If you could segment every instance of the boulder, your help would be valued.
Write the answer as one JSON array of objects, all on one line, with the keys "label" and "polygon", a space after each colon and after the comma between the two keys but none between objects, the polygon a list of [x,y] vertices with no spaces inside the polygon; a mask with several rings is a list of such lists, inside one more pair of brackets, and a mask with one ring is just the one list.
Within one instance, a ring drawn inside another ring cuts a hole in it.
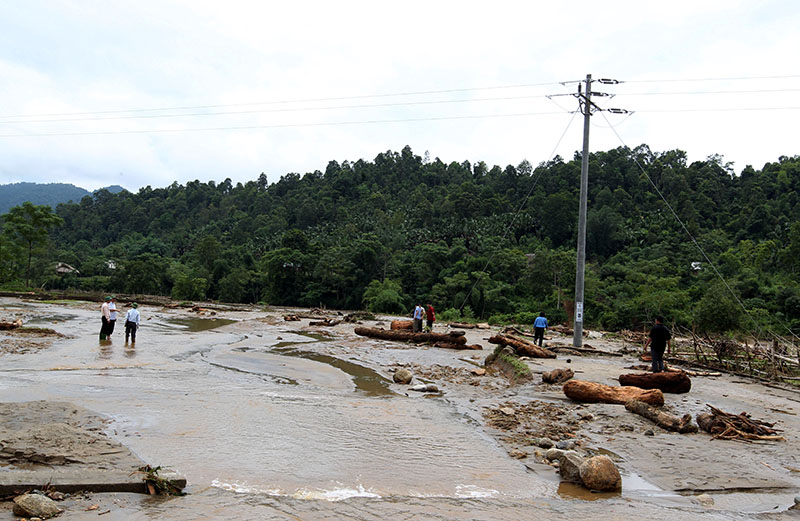
[{"label": "boulder", "polygon": [[402,368],[398,368],[393,375],[393,382],[400,384],[408,384],[412,381],[413,377],[412,373],[407,369]]},{"label": "boulder", "polygon": [[535,445],[541,448],[545,449],[549,449],[553,447],[554,446],[554,442],[550,439],[545,437],[541,438],[537,438],[533,440],[533,445]]},{"label": "boulder", "polygon": [[562,440],[558,442],[557,442],[555,446],[559,449],[566,450],[570,450],[575,448],[576,442],[573,440]]},{"label": "boulder", "polygon": [[574,452],[565,452],[559,460],[559,472],[562,480],[575,483],[582,483],[581,474],[580,470],[584,462],[584,460]]},{"label": "boulder", "polygon": [[616,466],[608,456],[601,455],[592,457],[581,463],[579,470],[579,476],[585,487],[591,490],[604,491],[611,491],[620,490],[622,482],[620,474]]},{"label": "boulder", "polygon": [[550,461],[559,460],[564,453],[564,451],[556,448],[549,448],[545,453],[545,458]]},{"label": "boulder", "polygon": [[13,513],[19,516],[36,517],[43,519],[48,519],[61,513],[61,509],[59,509],[56,503],[48,497],[40,494],[24,494],[15,498],[14,499]]}]

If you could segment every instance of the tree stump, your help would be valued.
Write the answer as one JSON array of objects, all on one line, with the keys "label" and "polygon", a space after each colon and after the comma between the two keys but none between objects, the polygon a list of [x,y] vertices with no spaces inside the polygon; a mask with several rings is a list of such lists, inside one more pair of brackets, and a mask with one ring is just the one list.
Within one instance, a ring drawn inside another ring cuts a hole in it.
[{"label": "tree stump", "polygon": [[654,406],[663,406],[664,402],[663,394],[659,389],[645,390],[637,387],[629,386],[614,387],[597,383],[577,380],[570,380],[564,384],[563,391],[567,397],[575,401],[585,403],[600,403],[625,404],[632,400],[638,400]]}]

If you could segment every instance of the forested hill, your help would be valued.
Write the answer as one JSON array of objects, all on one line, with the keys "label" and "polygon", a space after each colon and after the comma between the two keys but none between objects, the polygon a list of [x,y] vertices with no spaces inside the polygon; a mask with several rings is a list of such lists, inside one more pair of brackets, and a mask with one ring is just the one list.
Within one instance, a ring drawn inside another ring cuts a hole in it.
[{"label": "forested hill", "polygon": [[[52,233],[58,259],[79,268],[82,277],[50,280],[47,284],[105,288],[111,291],[171,294],[174,298],[256,302],[404,312],[414,303],[428,301],[441,311],[451,308],[485,318],[526,320],[541,310],[558,321],[566,317],[562,302],[573,298],[580,158],[504,167],[423,159],[408,148],[379,154],[373,161],[330,162],[324,171],[286,175],[271,185],[264,175],[244,184],[191,182],[160,189],[144,188],[137,193],[101,191],[74,204],[59,204],[57,213],[65,223]],[[758,170],[748,167],[736,173],[717,156],[689,164],[683,151],[654,152],[644,145],[631,152],[622,148],[591,154],[587,233],[586,318],[589,325],[625,329],[662,313],[675,322],[725,330],[749,326],[739,306],[688,235],[694,236],[744,306],[763,324],[800,326],[800,195],[800,157],[782,157]],[[684,229],[654,188],[654,184],[685,225]],[[642,173],[635,160],[643,166],[653,183]]]},{"label": "forested hill", "polygon": [[[0,215],[7,213],[9,209],[28,201],[36,205],[46,205],[55,208],[59,203],[74,202],[79,202],[83,197],[92,194],[88,191],[72,184],[62,183],[49,183],[45,184],[25,182],[0,185]],[[117,193],[125,189],[117,185],[104,188],[110,192]]]}]

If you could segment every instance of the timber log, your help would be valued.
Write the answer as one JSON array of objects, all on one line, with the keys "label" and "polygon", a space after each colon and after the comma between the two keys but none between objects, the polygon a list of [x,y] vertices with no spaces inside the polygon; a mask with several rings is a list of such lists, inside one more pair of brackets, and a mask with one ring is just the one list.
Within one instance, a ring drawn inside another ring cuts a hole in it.
[{"label": "timber log", "polygon": [[494,344],[511,346],[519,356],[526,356],[536,358],[556,358],[556,354],[548,349],[539,346],[531,342],[508,335],[498,334],[487,339],[490,343]]},{"label": "timber log", "polygon": [[354,331],[357,335],[388,340],[392,340],[404,342],[409,341],[415,343],[429,343],[442,342],[454,344],[466,344],[466,336],[456,336],[448,334],[422,332],[418,333],[402,330],[387,330],[379,328],[356,327]]},{"label": "timber log", "polygon": [[652,421],[664,429],[681,433],[693,433],[698,432],[698,427],[692,421],[691,414],[686,414],[681,418],[676,417],[668,414],[639,400],[633,400],[625,404],[625,408],[631,412],[639,415]]},{"label": "timber log", "polygon": [[664,406],[664,395],[659,389],[645,390],[637,387],[629,386],[614,387],[597,383],[578,380],[570,380],[564,384],[563,391],[567,397],[575,401],[583,403],[600,403],[625,404],[632,400],[638,400],[657,407]]},{"label": "timber log", "polygon": [[689,392],[691,388],[691,380],[685,372],[669,371],[668,372],[623,374],[619,376],[620,385],[625,386],[634,386],[643,389],[658,389],[665,393],[669,393],[680,394]]},{"label": "timber log", "polygon": [[413,330],[413,320],[393,320],[390,325],[390,330]]}]

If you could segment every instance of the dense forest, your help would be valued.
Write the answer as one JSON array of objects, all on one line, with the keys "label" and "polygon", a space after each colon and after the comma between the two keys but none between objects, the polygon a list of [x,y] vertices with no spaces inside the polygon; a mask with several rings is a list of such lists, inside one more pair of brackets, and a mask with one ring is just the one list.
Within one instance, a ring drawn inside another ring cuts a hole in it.
[{"label": "dense forest", "polygon": [[[565,308],[574,297],[575,260],[580,158],[504,167],[423,159],[408,148],[381,153],[371,161],[330,162],[324,171],[288,174],[271,184],[264,174],[246,183],[196,181],[154,189],[148,186],[136,193],[99,191],[75,204],[59,204],[49,226],[49,240],[25,241],[12,219],[5,218],[0,250],[0,282],[7,288],[23,285],[28,275],[38,287],[170,295],[181,300],[209,299],[406,313],[414,303],[432,303],[448,318],[472,318],[529,323],[540,310],[556,321],[567,319]],[[715,331],[755,331],[766,326],[785,334],[787,326],[800,333],[800,157],[782,157],[758,170],[748,167],[737,173],[717,155],[689,164],[683,151],[654,152],[644,145],[632,150],[621,148],[590,154],[585,320],[589,326],[616,329],[634,327],[661,313],[674,323]],[[81,273],[55,274],[55,262],[67,263]],[[31,250],[33,269],[25,270]]]}]

